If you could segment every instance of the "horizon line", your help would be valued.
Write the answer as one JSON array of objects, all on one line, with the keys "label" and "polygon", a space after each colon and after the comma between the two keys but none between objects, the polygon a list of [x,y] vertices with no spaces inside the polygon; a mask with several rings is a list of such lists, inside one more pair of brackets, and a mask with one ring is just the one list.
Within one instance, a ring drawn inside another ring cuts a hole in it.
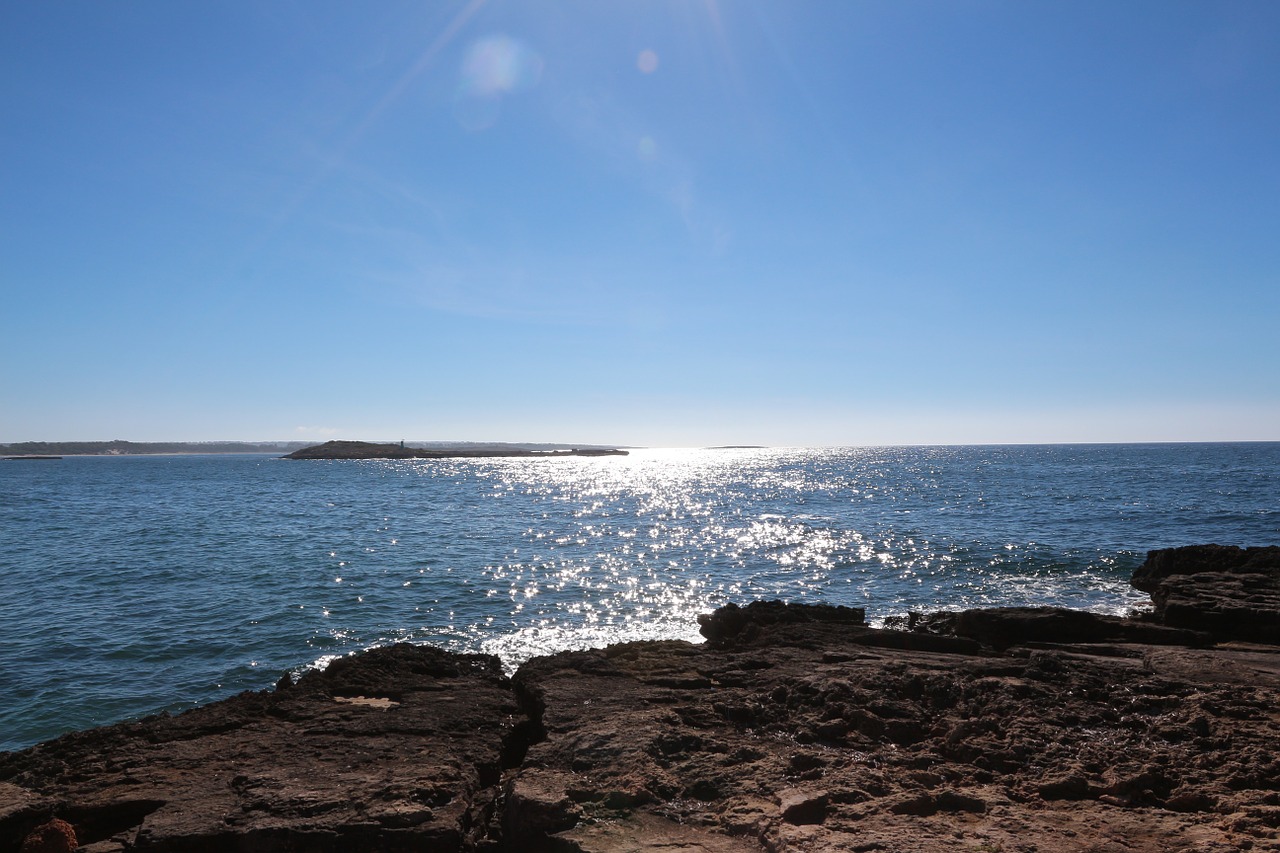
[{"label": "horizon line", "polygon": [[420,444],[474,444],[591,446],[627,449],[812,449],[926,447],[1069,446],[1215,444],[1257,444],[1280,443],[1280,438],[1262,439],[1162,439],[979,441],[957,442],[872,442],[860,444],[759,444],[740,442],[717,444],[629,444],[593,441],[581,442],[542,440],[470,439],[398,439],[382,440],[331,438],[320,440],[298,439],[156,439],[140,440],[115,438],[111,439],[30,439],[0,442],[0,447],[28,444],[179,444],[183,445],[226,444],[260,445],[323,444],[329,441],[356,441],[375,444],[415,443]]}]

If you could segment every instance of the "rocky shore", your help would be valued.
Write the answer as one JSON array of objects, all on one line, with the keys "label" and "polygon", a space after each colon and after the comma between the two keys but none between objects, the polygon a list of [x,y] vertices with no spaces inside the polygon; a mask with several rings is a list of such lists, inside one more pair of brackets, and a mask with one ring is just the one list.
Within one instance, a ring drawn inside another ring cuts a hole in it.
[{"label": "rocky shore", "polygon": [[495,658],[399,644],[336,661],[325,670],[188,712],[80,732],[0,757],[0,851],[78,849],[95,853],[127,851],[678,851],[880,851],[969,853],[1280,850],[1280,549],[1197,546],[1152,552],[1132,582],[1153,596],[1153,612],[1125,619],[1054,608],[1011,608],[903,617],[892,630],[869,628],[860,609],[765,602],[723,608],[701,619],[706,643],[641,642],[533,659],[507,679]]}]

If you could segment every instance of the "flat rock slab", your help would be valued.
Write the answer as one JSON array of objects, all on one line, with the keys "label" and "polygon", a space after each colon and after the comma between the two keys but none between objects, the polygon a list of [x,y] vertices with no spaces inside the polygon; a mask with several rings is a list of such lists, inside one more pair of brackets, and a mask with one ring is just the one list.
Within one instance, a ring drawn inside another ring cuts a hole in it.
[{"label": "flat rock slab", "polygon": [[[1280,740],[1280,656],[1275,648],[1181,649],[1165,645],[1111,644],[1104,656],[1015,647],[1003,654],[910,648],[899,631],[892,649],[865,627],[776,621],[734,634],[747,640],[714,644],[640,643],[534,659],[513,680],[527,708],[540,717],[543,734],[508,780],[508,807],[519,803],[535,831],[520,833],[521,817],[508,824],[506,839],[525,838],[523,849],[565,851],[657,850],[894,851],[901,853],[1056,851],[1149,853],[1280,849],[1280,763],[1274,751]],[[696,837],[668,843],[664,834],[671,825],[685,827]]]},{"label": "flat rock slab", "polygon": [[18,753],[0,755],[0,851],[17,850],[23,835],[54,812],[75,824],[80,843],[95,850],[234,851],[464,850],[473,848],[491,818],[505,749],[510,747],[519,713],[496,657],[454,655],[434,648],[398,645],[343,659],[273,692],[248,693],[174,717],[162,717],[69,735]]}]

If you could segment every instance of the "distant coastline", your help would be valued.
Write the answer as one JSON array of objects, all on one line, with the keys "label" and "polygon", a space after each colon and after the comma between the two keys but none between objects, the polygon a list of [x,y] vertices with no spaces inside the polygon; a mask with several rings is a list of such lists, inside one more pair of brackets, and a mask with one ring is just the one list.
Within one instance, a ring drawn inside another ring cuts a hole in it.
[{"label": "distant coastline", "polygon": [[323,444],[302,448],[288,454],[283,458],[295,460],[423,459],[460,458],[495,458],[502,457],[537,458],[575,456],[628,456],[626,449],[598,447],[581,447],[558,449],[533,449],[504,445],[491,446],[473,445],[446,447],[416,447],[403,443],[377,443],[354,441],[331,441]]},{"label": "distant coastline", "polygon": [[110,456],[202,454],[288,453],[306,446],[309,442],[237,442],[227,441],[205,442],[133,442],[121,440],[106,441],[28,442],[0,444],[0,457],[19,458],[62,456]]},{"label": "distant coastline", "polygon": [[[0,444],[0,459],[54,458],[68,456],[115,456],[225,454],[291,454],[318,445],[305,441],[246,442],[232,441],[195,442],[136,442],[113,440],[109,441],[24,442]],[[597,445],[541,443],[415,441],[381,445],[363,442],[332,442],[328,444],[366,444],[370,446],[403,448],[423,452],[418,458],[438,458],[442,456],[494,456],[545,455],[551,452],[570,455],[599,455],[603,451],[615,451],[614,447]]]}]

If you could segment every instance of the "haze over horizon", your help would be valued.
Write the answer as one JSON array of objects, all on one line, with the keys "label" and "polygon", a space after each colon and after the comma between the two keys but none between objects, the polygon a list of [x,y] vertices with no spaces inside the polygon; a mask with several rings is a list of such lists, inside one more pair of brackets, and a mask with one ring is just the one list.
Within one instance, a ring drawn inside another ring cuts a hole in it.
[{"label": "haze over horizon", "polygon": [[1280,4],[1161,2],[668,2],[264,3],[107,5],[78,1],[0,8],[0,157],[0,441],[197,441],[454,440],[676,446],[751,444],[782,446],[1280,440]]}]

